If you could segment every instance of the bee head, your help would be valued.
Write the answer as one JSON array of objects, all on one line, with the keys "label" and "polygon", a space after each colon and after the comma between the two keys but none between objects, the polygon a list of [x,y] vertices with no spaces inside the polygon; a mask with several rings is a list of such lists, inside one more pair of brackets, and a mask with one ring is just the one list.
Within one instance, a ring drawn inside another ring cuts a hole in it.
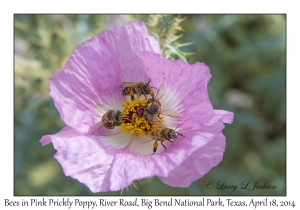
[{"label": "bee head", "polygon": [[149,94],[151,90],[151,88],[148,82],[147,84],[142,87],[142,92],[145,94]]},{"label": "bee head", "polygon": [[159,105],[158,105],[154,103],[152,103],[149,108],[148,111],[149,112],[152,114],[154,114],[158,112],[160,108]]},{"label": "bee head", "polygon": [[150,80],[146,83],[142,83],[143,85],[141,88],[143,94],[150,94],[151,90],[150,83],[151,79],[148,79]]},{"label": "bee head", "polygon": [[177,136],[175,130],[171,129],[170,128],[168,135],[168,136],[170,139],[174,139],[178,137]]},{"label": "bee head", "polygon": [[122,91],[122,95],[124,96],[128,95],[126,88],[123,88]]},{"label": "bee head", "polygon": [[122,115],[120,111],[118,109],[116,112],[116,117],[114,118],[118,121],[120,121],[122,119]]}]

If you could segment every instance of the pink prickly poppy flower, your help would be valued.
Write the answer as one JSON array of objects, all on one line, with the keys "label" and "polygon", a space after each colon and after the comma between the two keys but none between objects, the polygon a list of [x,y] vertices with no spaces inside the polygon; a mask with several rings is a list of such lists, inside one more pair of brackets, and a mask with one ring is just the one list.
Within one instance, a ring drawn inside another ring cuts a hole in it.
[{"label": "pink prickly poppy flower", "polygon": [[[162,182],[174,187],[187,187],[194,181],[201,177],[222,160],[226,142],[226,137],[221,133],[225,123],[233,123],[233,113],[226,111],[213,109],[207,90],[207,85],[211,77],[209,68],[203,63],[198,62],[190,65],[181,60],[168,60],[162,57],[158,42],[148,34],[144,23],[140,21],[132,21],[124,27],[117,27],[103,32],[80,44],[72,54],[62,70],[52,75],[50,79],[50,94],[61,117],[67,126],[56,134],[43,136],[40,141],[43,146],[51,142],[57,151],[55,157],[61,165],[65,174],[83,183],[93,192],[118,191],[131,185],[133,181],[151,177],[158,176]],[[155,92],[154,97],[158,95],[159,88],[164,87],[159,99],[161,110],[167,110],[176,115],[160,115],[161,122],[166,129],[173,130],[173,135],[170,141],[161,139],[168,134],[161,132],[156,132],[158,127],[153,127],[143,115],[149,103],[144,97],[149,97],[149,94],[134,95],[135,99],[131,101],[130,96],[122,95],[121,82],[148,83]],[[102,106],[110,110],[118,110],[132,122],[133,116],[137,116],[139,123],[131,124],[123,120],[121,125],[110,124],[114,129],[108,129],[104,124]],[[144,109],[130,111],[130,106],[135,107],[134,102]],[[159,139],[156,135],[161,135]]]}]

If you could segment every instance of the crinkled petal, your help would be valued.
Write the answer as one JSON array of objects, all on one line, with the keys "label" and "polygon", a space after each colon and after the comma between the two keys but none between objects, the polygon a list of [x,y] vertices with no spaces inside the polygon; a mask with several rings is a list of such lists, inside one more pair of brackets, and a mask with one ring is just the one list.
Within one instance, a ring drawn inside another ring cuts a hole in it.
[{"label": "crinkled petal", "polygon": [[[176,187],[187,187],[194,181],[202,177],[206,173],[213,167],[217,165],[222,160],[224,151],[225,151],[226,139],[221,130],[225,127],[223,123],[231,123],[233,119],[233,113],[227,111],[219,110],[215,110],[215,114],[205,125],[201,126],[200,131],[201,132],[211,133],[213,135],[213,139],[211,141],[207,141],[202,147],[198,147],[196,151],[195,151],[184,159],[180,165],[167,176],[160,176],[159,178],[165,183],[171,186]],[[194,138],[196,139],[191,139],[191,141],[198,141],[201,139]],[[177,146],[176,149],[180,149]]]},{"label": "crinkled petal", "polygon": [[158,43],[152,36],[148,35],[147,29],[144,23],[140,21],[134,21],[127,24],[124,28],[116,27],[111,30],[106,30],[100,34],[110,43],[117,55],[121,68],[121,78],[122,82],[148,82],[148,78],[146,72],[146,70],[141,60],[137,57],[139,53],[143,51],[147,51],[152,52],[158,54],[162,54]]},{"label": "crinkled petal", "polygon": [[78,46],[66,64],[64,69],[52,75],[50,79],[50,93],[59,112],[63,121],[68,125],[83,133],[89,131],[90,127],[89,123],[93,121],[93,114],[95,105],[98,103],[109,105],[109,101],[112,101],[110,97],[114,96],[120,104],[124,99],[121,94],[118,85],[122,82],[119,76],[120,72],[120,67],[115,54],[102,37],[95,37]]},{"label": "crinkled petal", "polygon": [[65,175],[73,177],[86,185],[94,192],[117,191],[129,186],[135,180],[149,177],[158,176],[166,177],[180,165],[184,162],[183,161],[197,150],[210,142],[214,136],[211,134],[196,132],[191,132],[186,136],[187,140],[182,137],[175,140],[173,145],[166,144],[168,148],[165,152],[157,155],[142,156],[123,149],[118,149],[102,141],[100,137],[93,135],[79,133],[73,129],[68,127],[56,134],[45,136],[39,141],[42,143],[51,142],[57,151],[55,157],[62,166]]},{"label": "crinkled petal", "polygon": [[217,134],[219,135],[215,135],[213,140],[208,142],[207,144],[200,148],[188,157],[184,161],[181,165],[174,170],[166,177],[159,177],[164,183],[174,187],[188,187],[192,182],[197,180],[209,171],[213,167],[219,164],[220,161],[222,160],[226,142],[225,137],[222,133]]},{"label": "crinkled petal", "polygon": [[[106,106],[111,109],[118,109],[125,100],[121,93],[120,84],[125,81],[129,82],[142,81],[149,81],[142,61],[137,56],[140,51],[150,51],[156,53],[160,53],[157,42],[153,38],[148,35],[147,30],[143,22],[138,21],[134,21],[123,27],[118,27],[103,32],[95,36],[79,45],[72,54],[62,70],[52,75],[50,79],[50,93],[59,112],[63,121],[68,125],[82,133],[86,133],[90,131],[93,123],[94,106],[99,103]],[[117,107],[111,104],[119,104]]]},{"label": "crinkled petal", "polygon": [[228,111],[222,110],[214,110],[215,114],[219,116],[221,116],[223,122],[229,124],[231,124],[233,122],[234,114],[234,113]]},{"label": "crinkled petal", "polygon": [[98,140],[96,136],[85,134],[79,133],[73,129],[69,128],[61,131],[57,134],[45,136],[39,142],[45,142],[45,139],[50,140],[57,151],[54,157],[56,158],[61,165],[65,174],[74,178],[87,185],[92,192],[108,191],[111,190],[111,178],[110,180],[111,173],[110,169],[114,158],[114,155],[117,150],[112,148],[104,143]]},{"label": "crinkled petal", "polygon": [[151,51],[150,49],[150,52],[154,52],[154,53],[162,55],[160,47],[158,41],[154,38],[156,37],[150,36],[149,37],[150,44],[153,50]]},{"label": "crinkled petal", "polygon": [[[196,130],[203,132],[216,134],[220,132],[224,129],[225,126],[224,123],[231,124],[233,120],[234,115],[232,112],[221,110],[214,110],[214,116],[207,122],[203,125],[202,125]],[[195,129],[195,125],[191,124],[184,124],[182,130],[184,130]]]},{"label": "crinkled petal", "polygon": [[179,138],[174,141],[174,145],[163,142],[167,146],[167,150],[162,153],[154,155],[143,156],[129,152],[124,151],[121,153],[116,154],[114,161],[112,165],[112,171],[115,171],[111,175],[111,179],[114,180],[113,186],[114,185],[113,189],[116,190],[120,189],[120,185],[122,186],[131,184],[135,180],[157,176],[161,176],[165,177],[169,176],[170,172],[176,169],[185,159],[187,157],[195,151],[212,140],[213,136],[214,135],[202,133],[194,133],[192,132],[186,136],[187,139],[195,139],[191,141],[189,140],[187,141],[183,138],[179,139]]},{"label": "crinkled petal", "polygon": [[136,56],[143,51],[147,51],[152,52],[158,54],[162,54],[160,49],[159,44],[153,37],[148,34],[147,29],[143,21],[133,21],[129,23],[124,27],[115,27],[110,30],[105,30],[100,34],[113,48],[116,53],[121,64],[126,64],[130,60]]},{"label": "crinkled petal", "polygon": [[211,77],[209,68],[203,63],[198,62],[192,65],[190,65],[181,60],[168,60],[159,55],[149,52],[141,52],[140,55],[147,70],[148,77],[152,79],[152,85],[155,87],[160,87],[163,83],[166,87],[166,96],[161,99],[162,108],[173,110],[176,109],[180,112],[181,117],[178,123],[179,124],[189,123],[198,126],[203,124],[211,119],[214,115],[214,111],[208,96],[207,85]]}]

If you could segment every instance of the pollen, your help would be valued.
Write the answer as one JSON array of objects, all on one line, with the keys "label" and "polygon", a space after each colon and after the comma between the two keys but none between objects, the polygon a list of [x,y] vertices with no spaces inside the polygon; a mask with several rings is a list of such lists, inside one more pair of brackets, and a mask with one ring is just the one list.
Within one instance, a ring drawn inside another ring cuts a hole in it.
[{"label": "pollen", "polygon": [[154,91],[151,89],[149,94],[152,96],[154,96]]},{"label": "pollen", "polygon": [[121,124],[121,128],[123,132],[127,133],[131,133],[135,136],[134,137],[138,136],[140,137],[144,135],[145,135],[149,136],[152,132],[158,129],[158,127],[155,123],[151,124],[144,116],[144,111],[148,104],[148,100],[146,99],[140,100],[139,96],[138,98],[137,98],[133,100],[129,100],[122,104],[122,107],[124,107],[124,109],[122,112],[122,117],[123,119]]}]

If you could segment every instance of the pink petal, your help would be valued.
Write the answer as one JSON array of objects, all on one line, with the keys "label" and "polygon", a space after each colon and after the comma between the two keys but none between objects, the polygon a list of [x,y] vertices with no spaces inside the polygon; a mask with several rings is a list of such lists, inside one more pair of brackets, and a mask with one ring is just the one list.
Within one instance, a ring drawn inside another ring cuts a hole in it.
[{"label": "pink petal", "polygon": [[[224,122],[231,123],[233,119],[233,113],[227,111],[219,110],[215,110],[215,115],[207,122],[196,130],[206,133],[207,136],[210,132],[213,137],[210,141],[206,141],[206,143],[199,147],[188,156],[185,156],[184,161],[182,161],[180,165],[167,176],[160,176],[160,179],[165,183],[171,186],[178,187],[187,187],[194,181],[200,178],[212,168],[218,164],[222,160],[225,149],[226,139],[222,132],[224,128]],[[201,138],[187,138],[187,141],[197,142],[201,141]],[[176,150],[183,146],[175,144],[177,145]],[[184,127],[182,132],[186,135],[185,132],[190,132],[184,130]],[[190,147],[194,144],[190,143]]]},{"label": "pink petal", "polygon": [[222,110],[214,110],[215,114],[223,117],[222,118],[222,119],[224,123],[231,124],[233,122],[234,114],[234,113],[228,111]]},{"label": "pink petal", "polygon": [[192,65],[190,65],[181,60],[168,60],[156,54],[149,52],[142,52],[140,55],[147,70],[148,77],[152,79],[152,85],[155,87],[160,87],[163,83],[169,91],[168,95],[173,95],[175,96],[171,103],[177,103],[181,111],[182,116],[181,121],[185,123],[190,122],[196,123],[196,126],[203,124],[213,117],[214,111],[208,96],[207,85],[211,77],[209,68],[203,63],[198,62]]},{"label": "pink petal", "polygon": [[[169,176],[170,172],[176,169],[185,159],[187,157],[199,148],[206,144],[214,137],[210,134],[198,133],[191,133],[184,138],[179,138],[174,141],[174,145],[163,142],[167,146],[167,150],[159,154],[153,155],[143,156],[129,152],[124,151],[117,154],[116,155],[111,169],[114,173],[111,174],[111,179],[114,180],[112,190],[119,190],[120,186],[129,185],[135,180],[147,178],[155,176],[162,176],[166,177]],[[190,139],[194,139],[194,141],[190,141]]]},{"label": "pink petal", "polygon": [[116,27],[111,30],[107,30],[101,33],[101,34],[113,48],[117,55],[118,60],[120,64],[121,70],[121,74],[122,82],[147,82],[148,78],[143,64],[137,56],[140,52],[145,51],[154,52],[152,53],[161,54],[161,52],[159,44],[153,37],[148,35],[147,29],[144,23],[140,21],[133,21],[126,25],[124,28]]},{"label": "pink petal", "polygon": [[[107,145],[106,146],[94,136],[85,134],[81,134],[77,132],[73,129],[66,129],[54,135],[48,135],[46,138],[51,140],[55,149],[58,151],[54,156],[62,166],[65,175],[70,176],[74,178],[88,186],[92,192],[109,191],[111,183],[110,179],[110,175],[111,171],[110,169],[114,156],[115,150]],[[43,137],[41,141],[42,142],[45,137]]]},{"label": "pink petal", "polygon": [[42,138],[40,142],[44,143],[46,138],[49,143],[51,141],[54,147],[57,151],[55,157],[62,166],[65,175],[73,177],[86,185],[93,192],[117,191],[129,186],[135,180],[156,176],[161,176],[166,177],[179,166],[183,163],[183,161],[197,150],[210,142],[213,138],[213,134],[208,134],[196,132],[191,132],[187,134],[185,138],[182,137],[175,140],[173,145],[168,145],[167,150],[161,154],[155,155],[143,156],[121,149],[117,149],[100,140],[102,138],[92,135],[82,134],[69,127],[54,135],[49,135]]},{"label": "pink petal", "polygon": [[226,111],[222,110],[214,110],[215,115],[207,122],[203,125],[197,128],[196,127],[194,123],[185,123],[182,127],[183,131],[184,130],[196,129],[202,132],[209,133],[217,134],[223,130],[225,126],[224,123],[232,123],[234,114],[231,112]]},{"label": "pink petal", "polygon": [[209,171],[213,167],[219,164],[220,161],[222,160],[226,142],[225,137],[222,133],[217,134],[219,135],[215,135],[213,140],[208,142],[208,143],[194,152],[187,158],[186,158],[182,164],[174,170],[166,177],[160,176],[159,178],[166,184],[175,187],[187,187],[193,182],[200,178]]}]

